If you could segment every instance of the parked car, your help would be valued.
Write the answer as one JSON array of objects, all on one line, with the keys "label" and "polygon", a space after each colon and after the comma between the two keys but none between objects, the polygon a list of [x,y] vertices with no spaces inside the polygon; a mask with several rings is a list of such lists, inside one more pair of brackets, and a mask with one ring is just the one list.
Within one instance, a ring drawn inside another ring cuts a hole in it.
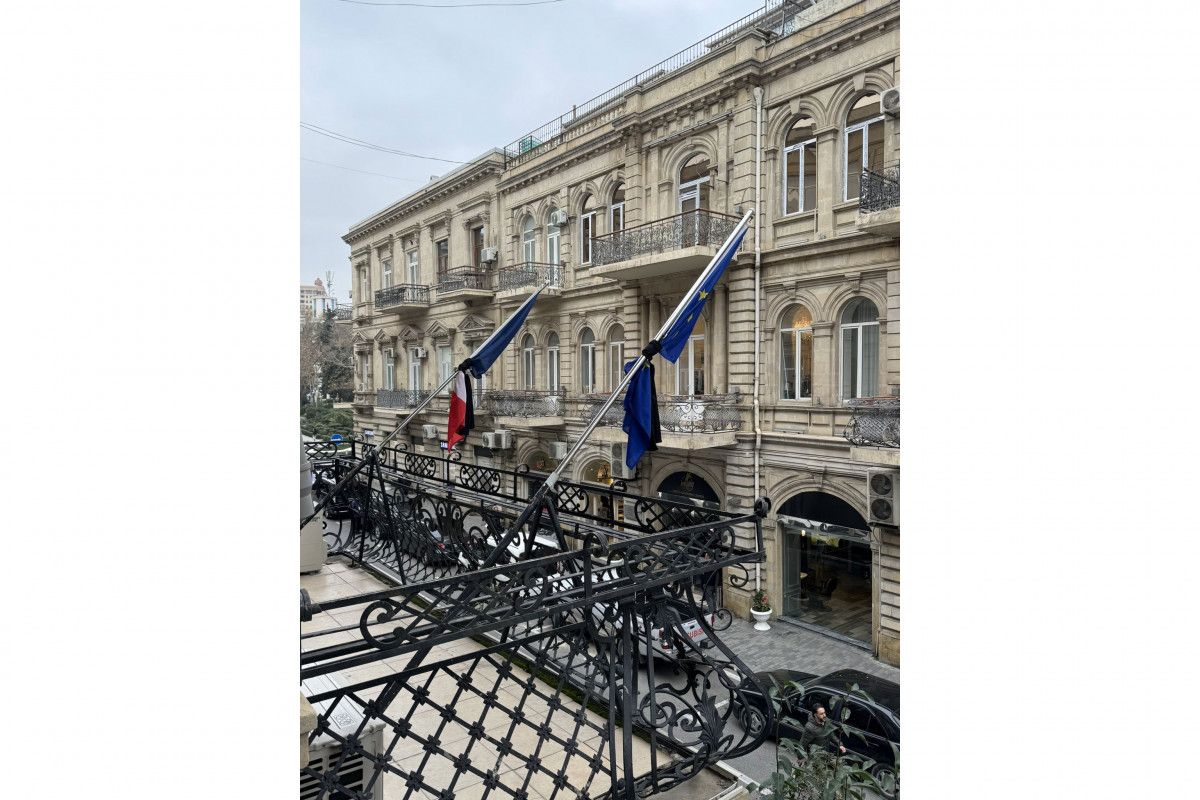
[{"label": "parked car", "polygon": [[[780,670],[756,673],[755,677],[766,687],[778,686],[778,698],[781,704],[776,727],[768,733],[775,738],[800,739],[810,716],[817,706],[824,706],[830,720],[841,720],[843,697],[855,683],[870,699],[852,695],[846,701],[851,715],[844,721],[848,731],[842,742],[847,751],[876,762],[871,771],[878,779],[887,774],[896,777],[896,756],[891,747],[892,742],[899,748],[900,739],[899,706],[900,691],[898,684],[857,670],[845,669],[821,676],[792,670]],[[743,690],[747,703],[764,710],[767,701],[752,683],[744,682]],[[740,698],[735,695],[735,712],[739,720],[745,720],[745,711],[740,705]]]}]

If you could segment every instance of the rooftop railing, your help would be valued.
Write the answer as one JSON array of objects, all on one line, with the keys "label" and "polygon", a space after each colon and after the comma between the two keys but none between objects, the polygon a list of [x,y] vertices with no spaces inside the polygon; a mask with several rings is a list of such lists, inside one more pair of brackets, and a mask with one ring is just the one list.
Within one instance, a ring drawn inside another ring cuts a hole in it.
[{"label": "rooftop railing", "polygon": [[[383,782],[413,794],[441,797],[477,791],[503,798],[641,798],[673,788],[715,762],[752,751],[773,725],[773,713],[749,704],[745,691],[769,691],[717,636],[712,594],[695,595],[694,586],[723,571],[731,584],[749,585],[749,564],[762,560],[762,522],[770,503],[761,499],[751,514],[740,515],[629,494],[620,480],[608,488],[562,481],[521,533],[504,542],[532,489],[529,472],[473,466],[456,460],[388,448],[330,504],[343,519],[329,539],[334,552],[372,570],[393,588],[316,603],[302,596],[301,678],[319,718],[309,742],[333,742],[333,750],[300,771],[318,798],[364,797]],[[695,621],[709,644],[701,647],[684,627]],[[329,480],[353,462],[338,458]],[[636,666],[646,652],[659,656]]]},{"label": "rooftop railing", "polygon": [[375,294],[375,306],[376,310],[402,305],[427,305],[429,301],[429,287],[424,285],[406,284],[401,284],[384,289],[377,290]]},{"label": "rooftop railing", "polygon": [[598,267],[649,255],[661,254],[694,246],[720,246],[740,221],[739,217],[704,209],[679,214],[594,238],[592,242],[592,264]]}]

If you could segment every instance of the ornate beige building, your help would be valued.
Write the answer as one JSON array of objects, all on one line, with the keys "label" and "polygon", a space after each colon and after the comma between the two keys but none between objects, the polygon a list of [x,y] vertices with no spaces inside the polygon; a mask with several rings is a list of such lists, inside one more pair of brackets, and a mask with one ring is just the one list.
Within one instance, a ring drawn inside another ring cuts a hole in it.
[{"label": "ornate beige building", "polygon": [[[757,209],[752,227],[677,366],[656,358],[664,443],[629,477],[624,471],[619,406],[598,429],[568,477],[600,483],[623,477],[631,490],[745,509],[761,494],[773,499],[760,581],[783,619],[859,642],[889,663],[899,663],[899,4],[893,0],[769,1],[764,12],[745,18],[502,149],[494,149],[353,226],[348,233],[354,283],[355,429],[387,432],[537,286],[551,282],[516,340],[486,378],[476,430],[464,448],[463,461],[546,473],[580,432],[599,395],[614,386],[621,362],[634,356],[659,327],[743,212]],[[445,437],[446,402],[441,398],[401,440],[434,452]],[[743,614],[749,607],[749,591],[725,586],[724,605]],[[439,426],[427,441],[422,425]]]}]

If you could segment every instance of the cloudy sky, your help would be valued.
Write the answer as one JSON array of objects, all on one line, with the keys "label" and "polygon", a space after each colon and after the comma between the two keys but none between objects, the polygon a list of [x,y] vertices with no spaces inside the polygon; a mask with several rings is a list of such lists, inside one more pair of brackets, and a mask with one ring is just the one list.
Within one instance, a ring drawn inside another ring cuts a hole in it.
[{"label": "cloudy sky", "polygon": [[[501,147],[759,8],[763,0],[560,0],[525,6],[438,8],[364,4],[342,0],[301,0],[301,121],[339,134],[413,154],[455,161],[469,160],[493,147]],[[339,238],[351,225],[457,166],[453,163],[383,153],[301,129],[301,281],[307,283],[333,269],[337,297],[345,300],[349,286],[348,249]],[[486,3],[500,0],[418,0],[429,4]]]}]

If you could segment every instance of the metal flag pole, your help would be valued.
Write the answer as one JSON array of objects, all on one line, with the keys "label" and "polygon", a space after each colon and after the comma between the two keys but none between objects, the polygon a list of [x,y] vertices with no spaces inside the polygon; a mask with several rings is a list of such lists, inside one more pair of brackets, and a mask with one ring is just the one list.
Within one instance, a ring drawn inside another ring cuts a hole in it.
[{"label": "metal flag pole", "polygon": [[[341,490],[370,462],[376,459],[379,452],[423,410],[451,384],[464,367],[489,345],[504,329],[511,317],[498,327],[482,342],[460,366],[452,371],[445,381],[420,402],[408,416],[402,421],[377,445],[365,445],[369,450],[363,457],[335,486],[315,508],[311,514],[301,520],[300,527],[302,528],[318,515],[333,498]],[[552,282],[548,280],[530,296],[535,297]],[[513,316],[519,313],[524,303],[513,312]]]},{"label": "metal flag pole", "polygon": [[[554,488],[564,469],[582,449],[584,445],[605,414],[640,369],[648,363],[649,357],[643,352],[589,422],[583,432],[567,455],[559,463],[531,498],[523,511],[506,532],[499,543],[480,568],[492,567],[519,531],[531,518],[536,508],[543,504],[548,493]],[[653,339],[657,340],[669,331],[682,313],[688,299],[695,295],[716,264],[720,263],[732,246],[739,233],[747,228],[755,212],[752,208],[744,216],[700,275]]]}]

